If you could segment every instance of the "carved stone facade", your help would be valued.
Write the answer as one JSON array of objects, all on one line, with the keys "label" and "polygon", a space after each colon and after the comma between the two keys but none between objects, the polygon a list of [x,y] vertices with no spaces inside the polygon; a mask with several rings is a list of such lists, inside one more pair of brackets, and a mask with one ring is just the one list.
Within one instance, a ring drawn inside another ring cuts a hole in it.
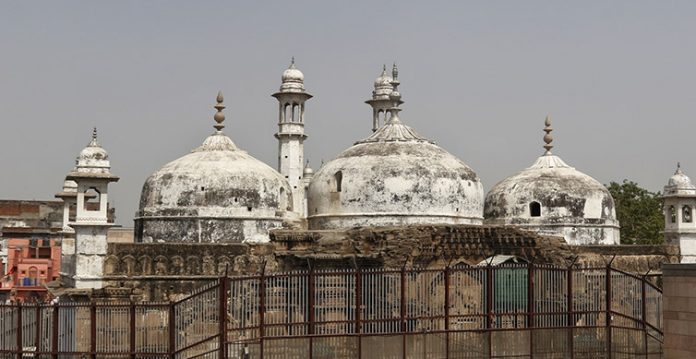
[{"label": "carved stone facade", "polygon": [[276,230],[271,232],[271,243],[259,244],[196,244],[110,243],[104,266],[104,281],[109,288],[132,288],[137,298],[145,300],[177,300],[206,283],[226,274],[231,276],[299,270],[337,268],[386,268],[417,267],[438,268],[457,265],[476,265],[495,255],[510,255],[535,264],[575,265],[604,266],[614,258],[613,266],[632,272],[644,274],[650,269],[659,272],[660,263],[673,263],[679,260],[678,248],[674,246],[575,246],[564,244],[561,238],[541,236],[533,232],[502,226],[429,226],[388,227],[330,231]]}]

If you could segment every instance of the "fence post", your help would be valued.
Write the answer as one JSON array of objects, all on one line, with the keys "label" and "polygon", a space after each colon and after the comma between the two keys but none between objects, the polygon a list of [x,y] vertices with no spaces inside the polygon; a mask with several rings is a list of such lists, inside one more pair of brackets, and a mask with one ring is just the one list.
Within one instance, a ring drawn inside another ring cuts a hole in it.
[{"label": "fence post", "polygon": [[575,325],[573,311],[573,263],[567,269],[567,320],[568,340],[568,345],[571,359],[574,358],[574,337],[573,333]]},{"label": "fence post", "polygon": [[445,343],[446,345],[445,358],[449,358],[450,340],[450,273],[450,269],[449,265],[444,268],[445,293],[444,304],[445,316],[445,320],[444,327],[446,332],[445,335]]},{"label": "fence post", "polygon": [[406,345],[406,324],[405,320],[406,312],[406,297],[405,293],[406,287],[406,271],[405,265],[401,267],[400,280],[400,328],[402,335],[402,358],[406,359],[406,352],[407,354]]},{"label": "fence post", "polygon": [[311,359],[313,356],[313,336],[315,332],[314,324],[315,320],[315,278],[314,269],[310,267],[309,271],[308,286],[308,294],[309,316],[309,323],[308,327],[309,341],[309,358]]},{"label": "fence post", "polygon": [[534,289],[534,270],[533,263],[529,262],[527,266],[528,273],[527,274],[527,289],[528,293],[527,300],[527,327],[529,331],[529,349],[530,357],[534,357],[534,330],[533,330],[535,318],[534,315],[535,304]]},{"label": "fence post", "polygon": [[23,329],[22,316],[22,303],[19,302],[15,305],[17,305],[17,335],[16,339],[17,353],[17,359],[21,359],[23,350],[22,329]]},{"label": "fence post", "polygon": [[131,300],[129,308],[130,320],[129,319],[130,327],[130,336],[129,340],[130,344],[130,357],[134,359],[136,356],[135,351],[136,353],[136,308],[135,304],[133,300]]},{"label": "fence post", "polygon": [[90,358],[96,358],[96,339],[97,335],[96,314],[96,304],[93,300],[90,304],[90,353],[91,351]]},{"label": "fence post", "polygon": [[38,302],[34,305],[36,306],[35,320],[36,326],[35,347],[35,352],[37,352],[41,351],[41,323],[42,325],[41,316],[41,307]]},{"label": "fence post", "polygon": [[612,329],[611,325],[612,317],[612,285],[611,274],[612,276],[611,267],[611,261],[606,267],[606,306],[606,318],[605,318],[607,346],[607,357],[610,359],[612,358]]},{"label": "fence post", "polygon": [[493,357],[492,348],[493,350],[493,342],[492,344],[493,336],[492,324],[493,308],[493,269],[489,261],[486,268],[486,326],[488,333],[489,338],[488,343],[488,357],[491,358]]},{"label": "fence post", "polygon": [[647,311],[646,298],[647,300],[646,291],[646,276],[643,276],[641,283],[641,294],[642,298],[641,305],[642,303],[641,313],[641,317],[644,334],[644,345],[645,357],[648,358],[648,339],[647,330],[648,332],[647,323]]},{"label": "fence post", "polygon": [[59,307],[57,303],[54,303],[53,306],[52,329],[52,335],[51,346],[52,346],[51,350],[53,359],[58,359],[58,353],[59,345],[58,347],[59,333]]},{"label": "fence post", "polygon": [[357,334],[358,346],[357,344],[358,352],[358,358],[362,358],[362,325],[361,321],[362,317],[362,281],[360,268],[356,266],[355,271],[355,308],[356,306],[355,315],[355,331]]},{"label": "fence post", "polygon": [[175,303],[170,302],[169,307],[169,355],[171,359],[174,359],[176,355],[176,331],[175,308]]},{"label": "fence post", "polygon": [[264,357],[264,347],[265,325],[265,299],[266,285],[265,266],[265,262],[261,272],[259,286],[259,331],[260,339],[259,337],[260,348],[259,352],[260,354],[260,358],[263,359]]},{"label": "fence post", "polygon": [[219,308],[219,313],[220,349],[220,359],[226,359],[228,356],[227,333],[227,323],[228,285],[228,280],[226,276],[219,279],[219,299],[220,303]]}]

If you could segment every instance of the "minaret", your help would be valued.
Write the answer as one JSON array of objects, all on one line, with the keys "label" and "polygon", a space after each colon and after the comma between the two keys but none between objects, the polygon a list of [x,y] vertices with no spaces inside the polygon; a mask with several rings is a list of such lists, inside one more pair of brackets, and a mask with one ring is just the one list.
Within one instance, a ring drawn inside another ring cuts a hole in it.
[{"label": "minaret", "polygon": [[292,188],[293,206],[293,211],[301,215],[306,211],[303,207],[305,194],[304,187],[302,183],[304,166],[304,149],[303,144],[307,136],[304,131],[305,102],[313,97],[304,89],[304,76],[300,70],[296,68],[293,57],[290,67],[282,74],[282,83],[278,92],[271,95],[279,101],[279,131],[275,136],[279,141],[278,160],[278,170],[287,180]]},{"label": "minaret", "polygon": [[666,244],[680,245],[681,263],[696,263],[696,221],[694,217],[694,211],[696,208],[696,186],[693,185],[689,177],[682,171],[681,167],[678,163],[675,174],[669,179],[668,183],[664,188],[663,198],[664,202],[665,225],[664,234]]},{"label": "minaret", "polygon": [[388,120],[388,114],[393,105],[390,95],[393,90],[394,75],[398,77],[398,70],[395,63],[392,70],[392,76],[389,76],[387,72],[386,65],[383,65],[383,70],[379,77],[377,77],[374,83],[374,89],[372,93],[372,98],[364,102],[371,106],[373,110],[373,118],[372,131],[374,132]]},{"label": "minaret", "polygon": [[[90,142],[87,147],[82,150],[76,160],[76,167],[67,175],[66,179],[77,182],[76,211],[75,221],[69,224],[75,229],[75,255],[70,267],[64,270],[72,278],[68,279],[75,288],[102,288],[102,282],[103,266],[107,251],[107,233],[109,228],[114,225],[108,221],[108,183],[115,182],[120,178],[110,173],[110,164],[107,152],[98,144],[96,127]],[[92,198],[96,202],[88,202]]]}]

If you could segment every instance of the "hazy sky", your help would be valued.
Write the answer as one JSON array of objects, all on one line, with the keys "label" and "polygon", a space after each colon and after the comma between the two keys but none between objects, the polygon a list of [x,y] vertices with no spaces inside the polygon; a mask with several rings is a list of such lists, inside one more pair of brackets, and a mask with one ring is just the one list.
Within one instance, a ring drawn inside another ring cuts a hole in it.
[{"label": "hazy sky", "polygon": [[0,2],[0,199],[52,199],[81,149],[89,142],[93,125],[98,127],[101,144],[109,151],[113,172],[122,178],[109,191],[120,224],[131,227],[142,185],[149,174],[199,145],[212,130],[216,91],[223,90],[228,108],[225,131],[240,147],[275,168],[276,162],[277,101],[269,96],[279,88],[281,75],[293,55],[304,74],[306,89],[315,96],[306,106],[306,156],[316,168],[371,132],[371,110],[363,101],[369,98],[382,64],[398,61],[404,106],[400,119],[463,160],[480,175],[485,188],[526,167],[542,153],[543,119],[548,113],[553,118],[555,152],[573,166],[605,183],[629,178],[654,191],[661,190],[679,160],[687,173],[696,176],[695,140],[696,120],[696,2],[692,1],[627,1],[365,1],[317,2],[215,1],[34,1]]}]

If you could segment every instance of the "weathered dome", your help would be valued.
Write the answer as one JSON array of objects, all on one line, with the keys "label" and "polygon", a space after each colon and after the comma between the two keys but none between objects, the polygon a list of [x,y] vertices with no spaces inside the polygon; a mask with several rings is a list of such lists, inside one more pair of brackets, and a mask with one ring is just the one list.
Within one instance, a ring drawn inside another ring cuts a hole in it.
[{"label": "weathered dome", "polygon": [[678,165],[675,174],[669,179],[667,184],[664,188],[664,196],[677,195],[696,195],[696,186],[694,186],[690,179],[681,169],[680,165]]},{"label": "weathered dome", "polygon": [[281,92],[295,92],[304,92],[304,75],[300,70],[296,68],[293,57],[291,64],[288,69],[285,70],[282,75],[282,83],[280,89]]},{"label": "weathered dome", "polygon": [[350,228],[356,226],[373,226],[419,224],[482,224],[483,189],[477,174],[463,162],[435,144],[423,138],[401,122],[394,112],[389,122],[380,128],[367,139],[360,141],[320,168],[310,182],[308,196],[308,217],[310,229]]},{"label": "weathered dome", "polygon": [[392,82],[393,78],[389,76],[386,69],[386,65],[385,65],[382,72],[379,77],[376,78],[374,82],[374,88],[373,99],[387,99],[393,90]]},{"label": "weathered dome", "polygon": [[614,200],[609,192],[600,182],[568,165],[560,157],[550,154],[551,140],[549,135],[547,143],[547,153],[538,158],[532,166],[514,175],[507,178],[493,186],[486,196],[484,210],[485,223],[496,224],[517,225],[550,234],[561,235],[571,244],[614,244],[619,242],[619,228],[614,206]]},{"label": "weathered dome", "polygon": [[267,230],[282,225],[282,217],[292,204],[290,188],[286,180],[275,170],[236,147],[230,138],[218,130],[206,139],[202,145],[188,154],[165,165],[149,177],[143,186],[137,218],[137,236],[140,241],[209,242],[268,241]]},{"label": "weathered dome", "polygon": [[79,154],[76,159],[74,172],[83,173],[109,173],[110,165],[108,153],[99,143],[97,137],[97,131],[94,127],[92,138],[90,142]]}]

